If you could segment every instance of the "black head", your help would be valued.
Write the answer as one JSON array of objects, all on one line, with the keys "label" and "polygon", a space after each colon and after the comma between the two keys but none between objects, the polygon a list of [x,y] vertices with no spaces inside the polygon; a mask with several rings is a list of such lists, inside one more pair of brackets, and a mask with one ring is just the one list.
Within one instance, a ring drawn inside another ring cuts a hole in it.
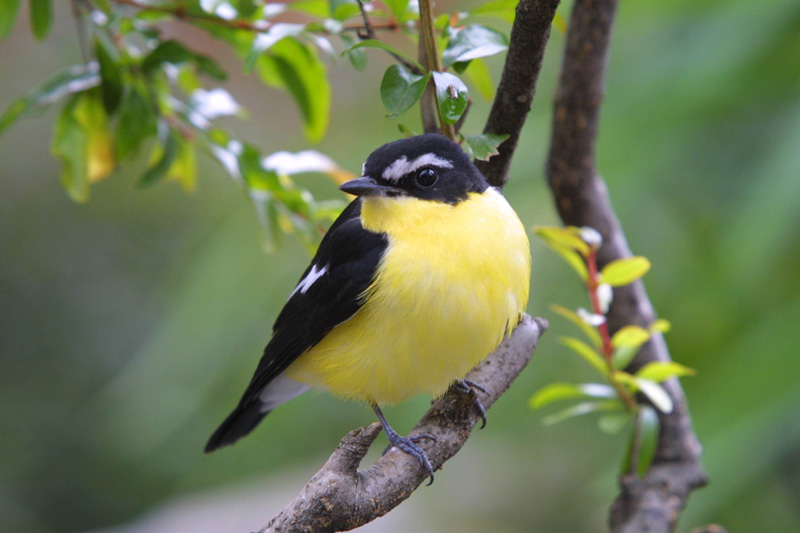
[{"label": "black head", "polygon": [[486,180],[459,146],[442,135],[436,134],[425,134],[388,143],[375,150],[366,160],[361,177],[347,182],[340,187],[343,191],[357,195],[405,196],[454,204],[466,199],[468,192],[484,192],[489,186]]}]

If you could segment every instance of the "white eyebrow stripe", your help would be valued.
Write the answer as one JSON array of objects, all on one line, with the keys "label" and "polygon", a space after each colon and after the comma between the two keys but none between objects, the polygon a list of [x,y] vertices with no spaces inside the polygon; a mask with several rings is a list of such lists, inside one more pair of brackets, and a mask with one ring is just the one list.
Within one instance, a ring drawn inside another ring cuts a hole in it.
[{"label": "white eyebrow stripe", "polygon": [[329,270],[327,265],[318,270],[317,269],[317,265],[312,265],[311,269],[304,279],[300,281],[291,294],[290,298],[299,291],[301,294],[305,294],[310,287]]},{"label": "white eyebrow stripe", "polygon": [[384,169],[381,177],[385,180],[390,181],[398,181],[404,176],[426,166],[431,166],[441,168],[453,168],[453,164],[449,160],[441,158],[432,153],[428,153],[420,156],[409,162],[405,155],[396,160],[390,165]]}]

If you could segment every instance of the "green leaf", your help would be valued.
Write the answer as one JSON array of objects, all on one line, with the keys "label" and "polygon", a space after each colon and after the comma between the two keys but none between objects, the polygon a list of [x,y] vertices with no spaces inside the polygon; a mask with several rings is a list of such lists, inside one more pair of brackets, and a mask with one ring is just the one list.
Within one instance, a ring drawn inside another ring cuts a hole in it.
[{"label": "green leaf", "polygon": [[281,228],[280,214],[271,195],[263,191],[255,190],[250,190],[250,197],[253,202],[256,212],[259,225],[262,229],[263,241],[263,246],[266,252],[271,253],[275,251],[282,245],[283,235]]},{"label": "green leaf", "polygon": [[646,475],[655,456],[659,440],[660,424],[657,414],[650,406],[641,406],[634,426],[632,429],[622,469],[622,476],[632,472],[633,456],[635,452],[636,474],[642,478]]},{"label": "green leaf", "polygon": [[152,155],[152,159],[157,159],[156,163],[151,166],[139,180],[137,185],[141,187],[148,187],[160,181],[165,178],[175,159],[179,142],[178,135],[169,129],[164,140],[163,145],[156,146]]},{"label": "green leaf", "polygon": [[544,418],[542,422],[546,425],[552,425],[567,419],[594,412],[620,411],[625,408],[619,400],[602,400],[604,401],[585,402],[572,406],[564,410]]},{"label": "green leaf", "polygon": [[601,271],[602,281],[609,284],[614,287],[626,285],[641,278],[649,270],[651,265],[648,259],[640,256],[620,259],[608,263]]},{"label": "green leaf", "polygon": [[401,133],[406,137],[412,137],[418,135],[406,126],[406,125],[402,124],[398,124],[398,128]]},{"label": "green leaf", "polygon": [[2,0],[0,3],[0,38],[4,38],[8,36],[13,29],[21,0]]},{"label": "green leaf", "polygon": [[592,347],[577,339],[570,337],[561,337],[559,340],[561,344],[565,345],[574,351],[582,357],[603,376],[608,376],[608,368],[602,356]]},{"label": "green leaf", "polygon": [[385,71],[380,88],[381,99],[390,119],[395,118],[410,109],[421,97],[430,79],[430,73],[423,75],[415,75],[399,64],[393,64]]},{"label": "green leaf", "polygon": [[253,0],[234,0],[234,6],[240,17],[246,18],[250,18],[256,13],[259,3]]},{"label": "green leaf", "polygon": [[176,136],[177,146],[175,157],[168,171],[166,176],[168,180],[177,181],[187,193],[194,190],[196,186],[197,175],[196,160],[196,153],[194,145],[182,136]]},{"label": "green leaf", "polygon": [[408,6],[409,0],[384,0],[384,2],[390,10],[393,15],[398,22],[404,22],[407,17]]},{"label": "green leaf", "polygon": [[107,112],[111,114],[116,110],[120,103],[122,97],[123,87],[123,82],[118,63],[107,48],[103,40],[99,38],[95,38],[94,45],[95,53],[99,66],[99,71],[101,79],[101,87],[103,103]]},{"label": "green leaf", "polygon": [[317,142],[323,137],[328,126],[330,111],[330,89],[324,65],[319,59],[314,48],[290,37],[281,40],[272,47],[266,55],[262,55],[258,61],[259,72],[266,81],[277,82],[279,86],[289,92],[300,109],[303,118],[305,135],[312,142]]},{"label": "green leaf", "polygon": [[148,137],[156,134],[156,121],[157,117],[154,103],[149,100],[149,94],[143,90],[131,85],[126,88],[122,100],[114,136],[116,156],[120,159],[124,159],[138,150],[142,142]]},{"label": "green leaf", "polygon": [[457,62],[450,66],[450,68],[452,68],[455,73],[460,75],[464,73],[467,69],[471,63],[471,61],[466,61],[464,62]]},{"label": "green leaf", "polygon": [[590,249],[589,245],[584,242],[574,231],[569,228],[538,226],[533,228],[537,236],[546,244],[552,247],[553,243],[576,251],[585,257],[589,253]]},{"label": "green leaf", "polygon": [[452,74],[440,72],[433,72],[433,75],[440,115],[444,122],[450,124],[455,124],[466,110],[469,98],[468,90],[465,84],[456,76]]},{"label": "green leaf", "polygon": [[637,348],[649,340],[650,336],[650,331],[635,325],[628,325],[617,331],[613,336],[611,340],[613,346],[616,347],[638,347]]},{"label": "green leaf", "polygon": [[418,62],[408,57],[392,46],[382,41],[374,39],[367,39],[345,49],[341,54],[342,57],[354,50],[357,50],[361,48],[370,48],[381,49],[397,56],[401,57],[417,68],[421,72],[426,72],[426,69]]},{"label": "green leaf", "polygon": [[670,361],[668,362],[655,361],[647,364],[634,375],[638,378],[650,380],[656,382],[661,382],[674,377],[680,377],[690,375],[695,375],[696,371],[690,368],[675,362]]},{"label": "green leaf", "polygon": [[321,18],[327,17],[329,14],[329,5],[327,1],[323,0],[299,0],[297,1],[286,4],[289,9],[293,11],[297,11]]},{"label": "green leaf", "polygon": [[114,160],[108,128],[108,119],[98,91],[86,91],[74,95],[62,110],[55,124],[51,148],[51,153],[62,162],[61,180],[70,197],[79,202],[88,201],[90,183],[105,179],[114,169]]},{"label": "green leaf", "polygon": [[555,244],[551,244],[550,247],[564,259],[573,269],[579,276],[583,282],[586,282],[588,278],[588,270],[584,258],[573,249]]},{"label": "green leaf", "polygon": [[508,41],[505,35],[497,31],[481,25],[473,24],[458,32],[456,36],[450,40],[442,55],[443,65],[446,68],[457,62],[464,62],[483,57],[494,55],[504,51],[508,48]]},{"label": "green leaf", "polygon": [[[350,61],[354,68],[359,71],[363,71],[366,66],[366,52],[362,49],[354,49],[347,54]],[[354,38],[346,34],[342,33],[340,37],[346,47],[351,48],[357,43]]]},{"label": "green leaf", "polygon": [[510,23],[513,23],[515,16],[515,10],[519,0],[493,0],[477,7],[470,12],[470,16],[492,16],[500,18]]},{"label": "green leaf", "polygon": [[464,139],[476,159],[488,161],[493,156],[499,153],[497,149],[499,145],[511,136],[507,134],[501,134],[485,133],[478,135],[463,135]]},{"label": "green leaf", "polygon": [[471,81],[479,93],[485,100],[490,101],[494,99],[494,85],[492,81],[491,74],[485,62],[479,58],[471,61],[465,71],[467,76]]},{"label": "green leaf", "polygon": [[40,40],[44,40],[49,32],[52,24],[52,4],[51,0],[30,0],[30,19],[32,31],[35,37]]},{"label": "green leaf", "polygon": [[569,320],[579,327],[592,342],[594,346],[599,347],[603,344],[602,343],[600,336],[596,329],[591,327],[574,312],[562,306],[555,304],[550,305],[550,309],[565,318]]},{"label": "green leaf", "polygon": [[664,319],[658,319],[652,323],[649,328],[651,332],[656,332],[665,333],[669,332],[671,328],[671,324],[668,320]]},{"label": "green leaf", "polygon": [[277,191],[282,188],[277,174],[274,170],[267,170],[262,163],[262,156],[255,146],[248,144],[244,144],[241,151],[238,156],[238,164],[241,175],[247,185],[251,190],[264,192]]},{"label": "green leaf", "polygon": [[614,368],[619,369],[623,369],[627,367],[639,351],[640,346],[619,346],[614,349],[612,356],[612,360]]},{"label": "green leaf", "polygon": [[574,398],[602,398],[609,399],[616,398],[616,393],[612,387],[604,384],[594,384],[596,383],[585,384],[553,383],[539,390],[529,401],[529,407],[532,409],[537,409],[545,406],[557,401]]},{"label": "green leaf", "polygon": [[164,63],[179,64],[189,62],[193,62],[200,71],[220,80],[226,79],[227,75],[223,69],[213,60],[207,56],[193,52],[185,47],[180,43],[174,40],[169,40],[160,43],[154,50],[147,55],[142,63],[142,69],[146,75],[151,75]]},{"label": "green leaf", "polygon": [[87,158],[87,144],[86,140],[88,136],[75,117],[75,109],[78,104],[79,96],[75,96],[70,101],[61,111],[55,123],[51,145],[51,153],[60,160],[62,165],[61,180],[63,186],[71,198],[77,202],[86,202],[89,197],[89,182],[87,170],[88,163]]},{"label": "green leaf", "polygon": [[611,435],[617,434],[625,425],[631,421],[631,415],[626,413],[622,414],[610,414],[600,417],[598,421],[598,427],[603,433]]},{"label": "green leaf", "polygon": [[282,23],[275,23],[270,27],[268,31],[257,34],[244,61],[244,72],[247,73],[251,72],[259,56],[268,50],[283,38],[296,35],[303,31],[306,26],[302,24]]},{"label": "green leaf", "polygon": [[667,415],[673,411],[673,402],[663,387],[659,384],[653,381],[636,377],[635,380],[636,384],[643,394],[652,402],[655,407]]},{"label": "green leaf", "polygon": [[340,21],[344,21],[360,15],[360,9],[356,1],[348,0],[342,1],[340,0],[332,0],[331,5],[337,4],[334,10],[333,8],[331,14],[334,19]]},{"label": "green leaf", "polygon": [[178,86],[184,93],[189,94],[204,87],[196,75],[195,70],[192,65],[185,65],[180,67],[178,72],[177,79]]},{"label": "green leaf", "polygon": [[557,11],[552,21],[552,25],[557,28],[562,35],[566,35],[567,31],[567,23],[563,16]]},{"label": "green leaf", "polygon": [[59,101],[66,96],[92,88],[100,83],[100,78],[96,71],[81,64],[58,75],[51,79],[34,92],[16,100],[9,106],[0,118],[0,135],[17,120],[31,115]]}]

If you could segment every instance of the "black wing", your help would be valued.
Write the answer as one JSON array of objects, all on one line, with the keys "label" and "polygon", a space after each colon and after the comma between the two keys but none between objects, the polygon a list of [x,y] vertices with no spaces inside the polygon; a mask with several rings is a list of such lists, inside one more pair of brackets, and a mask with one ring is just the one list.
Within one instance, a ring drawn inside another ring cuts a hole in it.
[{"label": "black wing", "polygon": [[206,453],[234,442],[251,431],[267,413],[260,410],[259,395],[263,388],[290,366],[300,355],[321,341],[332,328],[353,316],[363,303],[359,297],[370,285],[387,244],[386,236],[363,229],[360,219],[361,199],[356,199],[348,205],[324,237],[314,258],[273,325],[273,336],[266,348],[253,377],[237,407],[212,436],[206,448]]}]

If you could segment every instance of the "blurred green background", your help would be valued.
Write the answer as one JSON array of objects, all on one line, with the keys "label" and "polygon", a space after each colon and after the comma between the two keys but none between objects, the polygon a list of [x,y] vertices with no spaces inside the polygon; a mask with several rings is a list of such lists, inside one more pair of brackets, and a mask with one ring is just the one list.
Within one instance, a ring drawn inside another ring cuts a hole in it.
[{"label": "blurred green background", "polygon": [[[4,531],[246,531],[257,529],[293,497],[347,431],[374,420],[368,408],[313,392],[283,406],[237,446],[204,457],[204,441],[237,401],[268,338],[271,324],[310,257],[291,237],[281,251],[270,256],[262,250],[260,229],[250,202],[214,161],[201,158],[198,191],[188,195],[172,182],[141,191],[134,186],[140,167],[129,165],[94,189],[88,205],[71,203],[58,183],[59,167],[47,150],[54,112],[17,124],[0,139],[0,527]],[[653,260],[646,282],[658,312],[675,325],[667,337],[674,358],[700,372],[684,381],[712,485],[692,495],[679,530],[716,521],[735,531],[787,531],[800,529],[800,63],[800,4],[795,0],[682,1],[620,3],[599,142],[599,164],[634,251]],[[573,329],[547,309],[549,304],[586,305],[577,280],[556,256],[535,241],[530,313],[547,317],[552,325],[528,369],[490,413],[487,429],[475,433],[462,453],[446,464],[432,488],[422,488],[398,510],[370,526],[372,531],[603,531],[625,438],[602,435],[591,416],[546,429],[526,405],[530,394],[548,382],[593,379],[591,369],[555,341]],[[368,70],[358,74],[344,59],[329,67],[334,97],[330,134],[317,148],[354,173],[372,149],[399,136],[395,121],[384,118],[377,90],[387,59],[372,51]],[[505,193],[527,226],[557,223],[542,171],[548,143],[552,95],[565,37],[554,29],[534,103]],[[241,138],[257,142],[265,152],[308,149],[291,98],[237,72],[238,59],[202,33],[174,24],[172,32],[227,64],[232,77],[225,87],[252,112],[250,121],[230,124]],[[22,17],[12,37],[0,43],[0,103],[2,107],[81,56],[67,2],[58,2],[54,30],[46,43],[34,42]],[[387,413],[400,432],[406,432],[425,410],[428,400],[419,397]],[[339,194],[326,177],[299,178],[321,199]],[[465,130],[480,130],[489,106],[477,97]],[[417,128],[416,112],[400,119]],[[496,57],[488,61],[496,75],[502,63]]]}]

